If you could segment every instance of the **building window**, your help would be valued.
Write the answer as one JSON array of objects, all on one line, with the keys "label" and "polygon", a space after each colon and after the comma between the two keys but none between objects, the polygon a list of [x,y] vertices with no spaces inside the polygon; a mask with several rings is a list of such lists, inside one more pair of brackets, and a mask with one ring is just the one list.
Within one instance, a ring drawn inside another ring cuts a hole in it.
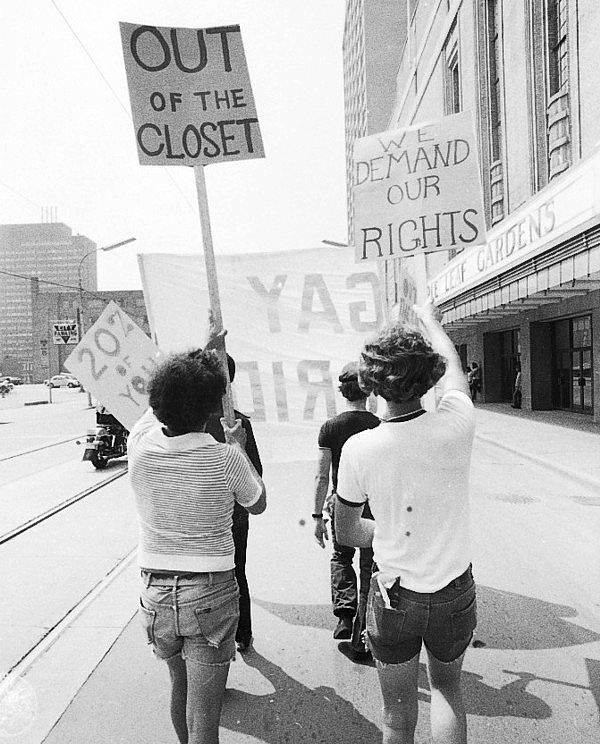
[{"label": "building window", "polygon": [[569,167],[571,160],[569,98],[569,89],[567,0],[546,0],[547,28],[546,42],[548,102],[546,111],[547,121],[548,162],[549,181]]},{"label": "building window", "polygon": [[446,110],[447,114],[459,113],[462,109],[461,102],[461,89],[460,66],[458,35],[457,27],[455,22],[449,35],[445,48],[446,72]]},{"label": "building window", "polygon": [[567,0],[547,0],[547,43],[549,90],[550,97],[566,89],[568,82],[568,57],[567,34]]},{"label": "building window", "polygon": [[502,68],[500,53],[500,21],[501,5],[500,0],[488,0],[487,7],[488,55],[488,77],[490,104],[490,131],[491,159],[492,163],[502,159],[502,108],[500,72]]}]

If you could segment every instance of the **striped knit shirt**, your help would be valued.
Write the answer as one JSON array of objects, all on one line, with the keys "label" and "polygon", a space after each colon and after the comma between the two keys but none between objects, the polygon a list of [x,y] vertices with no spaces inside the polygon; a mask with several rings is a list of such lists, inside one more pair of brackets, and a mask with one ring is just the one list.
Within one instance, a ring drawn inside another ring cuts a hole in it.
[{"label": "striped knit shirt", "polygon": [[234,546],[232,536],[232,513],[235,500],[245,507],[253,505],[259,499],[262,488],[243,455],[236,447],[217,442],[210,434],[197,432],[171,437],[165,435],[161,425],[150,409],[133,427],[128,440],[128,452],[130,479],[135,496],[139,528],[138,563],[145,569],[190,572],[225,571],[234,568]]}]

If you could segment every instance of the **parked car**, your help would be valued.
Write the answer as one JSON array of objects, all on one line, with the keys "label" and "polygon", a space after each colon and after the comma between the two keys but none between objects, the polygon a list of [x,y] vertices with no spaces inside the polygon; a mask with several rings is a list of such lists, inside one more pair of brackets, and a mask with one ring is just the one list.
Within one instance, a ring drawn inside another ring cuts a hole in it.
[{"label": "parked car", "polygon": [[67,387],[71,388],[80,387],[81,383],[75,377],[62,374],[52,376],[49,380],[44,380],[44,384],[52,388],[59,387]]},{"label": "parked car", "polygon": [[23,381],[21,377],[13,376],[5,376],[1,378],[0,378],[9,382],[14,386],[15,385],[20,385],[24,382]]}]

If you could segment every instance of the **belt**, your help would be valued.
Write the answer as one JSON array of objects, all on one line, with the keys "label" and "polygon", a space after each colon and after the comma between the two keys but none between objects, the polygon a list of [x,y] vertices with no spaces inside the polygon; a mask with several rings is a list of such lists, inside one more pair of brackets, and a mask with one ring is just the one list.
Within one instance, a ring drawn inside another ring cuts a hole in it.
[{"label": "belt", "polygon": [[209,578],[212,583],[212,578],[217,576],[225,578],[235,576],[234,569],[223,571],[200,572],[157,571],[141,568],[141,576],[147,586],[153,581],[164,583],[173,584],[182,582],[187,583],[195,582],[203,578]]}]

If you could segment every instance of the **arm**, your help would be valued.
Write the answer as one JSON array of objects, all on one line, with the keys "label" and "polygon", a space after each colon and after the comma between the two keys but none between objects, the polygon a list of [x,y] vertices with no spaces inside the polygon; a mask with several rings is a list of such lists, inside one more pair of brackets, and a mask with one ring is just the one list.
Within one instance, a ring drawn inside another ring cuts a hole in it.
[{"label": "arm", "polygon": [[319,452],[315,482],[313,514],[322,514],[320,518],[314,517],[314,533],[317,543],[323,548],[325,547],[324,540],[329,540],[326,524],[322,515],[323,509],[327,494],[331,464],[331,450],[328,448],[320,447]]},{"label": "arm", "polygon": [[335,512],[335,528],[337,541],[341,544],[361,548],[367,548],[372,546],[375,524],[374,520],[363,519],[361,515],[363,510],[364,504],[357,504],[346,502],[339,495],[336,497]]},{"label": "arm", "polygon": [[262,464],[253,432],[250,420],[245,417],[242,422],[246,432],[246,440],[245,449],[258,475],[262,478],[263,472]]},{"label": "arm", "polygon": [[266,490],[265,485],[245,450],[246,438],[246,432],[243,427],[240,419],[236,419],[236,423],[233,427],[229,427],[223,417],[221,423],[224,432],[226,443],[236,448],[241,454],[250,468],[251,472],[261,489],[260,495],[257,501],[249,507],[241,504],[250,514],[259,514],[265,511],[266,507]]},{"label": "arm", "polygon": [[375,521],[363,519],[362,514],[367,495],[361,483],[355,466],[356,462],[356,453],[352,451],[356,440],[352,437],[343,445],[338,473],[337,493],[335,507],[335,525],[336,539],[340,544],[357,547],[371,547],[375,526]]},{"label": "arm", "polygon": [[413,308],[420,319],[426,333],[434,350],[446,359],[447,363],[445,374],[441,381],[443,392],[451,390],[457,390],[469,395],[469,387],[459,357],[453,344],[440,322],[441,312],[429,300],[425,305]]}]

